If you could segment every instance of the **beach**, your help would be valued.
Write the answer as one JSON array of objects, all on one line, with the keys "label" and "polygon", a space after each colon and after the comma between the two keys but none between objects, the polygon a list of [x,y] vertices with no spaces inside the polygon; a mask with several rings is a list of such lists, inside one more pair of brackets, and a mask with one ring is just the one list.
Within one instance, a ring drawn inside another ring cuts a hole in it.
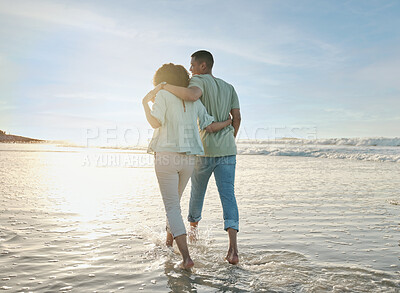
[{"label": "beach", "polygon": [[[214,179],[210,179],[197,243],[188,245],[195,265],[191,272],[179,269],[180,255],[175,245],[172,251],[165,246],[165,214],[153,166],[153,157],[141,149],[92,149],[39,144],[0,144],[0,290],[11,292],[400,292],[400,172],[399,147],[394,145],[343,145],[307,146],[294,143],[282,145],[248,143],[240,147],[237,163],[235,189],[240,215],[240,230],[238,236],[240,263],[236,266],[229,265],[224,259],[228,246],[226,233],[223,229],[222,211]],[[181,204],[185,223],[190,193],[190,182],[184,193]]]}]

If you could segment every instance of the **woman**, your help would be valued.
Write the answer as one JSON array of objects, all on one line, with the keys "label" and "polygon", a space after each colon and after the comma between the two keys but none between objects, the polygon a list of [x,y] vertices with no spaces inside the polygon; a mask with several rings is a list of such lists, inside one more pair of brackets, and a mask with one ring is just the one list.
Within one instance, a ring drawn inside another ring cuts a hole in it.
[{"label": "woman", "polygon": [[[208,114],[200,100],[193,102],[184,101],[164,90],[157,91],[164,83],[187,87],[190,79],[189,74],[182,65],[165,64],[156,71],[153,80],[153,84],[158,86],[144,97],[142,102],[148,122],[155,130],[147,152],[155,154],[155,169],[167,217],[167,237],[166,244],[171,247],[174,239],[183,258],[182,267],[188,269],[194,266],[188,250],[186,238],[186,230],[181,216],[180,199],[194,168],[195,156],[205,154],[199,134],[198,127],[209,132],[216,132],[233,123],[230,118],[222,122],[214,122],[214,118]],[[148,105],[148,101],[154,101],[152,111]]]}]

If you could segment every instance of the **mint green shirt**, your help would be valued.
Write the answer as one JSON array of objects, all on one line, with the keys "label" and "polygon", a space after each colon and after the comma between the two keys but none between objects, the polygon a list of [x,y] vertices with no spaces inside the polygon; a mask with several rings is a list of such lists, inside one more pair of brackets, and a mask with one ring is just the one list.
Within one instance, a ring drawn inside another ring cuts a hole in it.
[{"label": "mint green shirt", "polygon": [[[190,82],[189,87],[195,86],[200,88],[202,91],[201,101],[204,105],[208,113],[214,117],[216,122],[224,121],[229,118],[229,114],[232,109],[239,109],[239,100],[234,87],[221,79],[211,76],[213,75],[205,74],[203,75],[196,75],[192,77]],[[208,133],[201,129],[200,134],[206,156],[211,157],[218,157],[223,156],[236,155],[237,151],[234,135],[234,129],[231,124],[218,132],[212,133]]]},{"label": "mint green shirt", "polygon": [[174,95],[164,90],[160,90],[157,94],[152,109],[151,114],[161,123],[161,127],[155,129],[153,136],[148,148],[148,153],[161,152],[170,152],[185,153],[188,155],[204,155],[204,150],[199,134],[199,128],[204,129],[214,121],[214,117],[209,116],[204,106],[199,100],[195,102],[184,102]]}]

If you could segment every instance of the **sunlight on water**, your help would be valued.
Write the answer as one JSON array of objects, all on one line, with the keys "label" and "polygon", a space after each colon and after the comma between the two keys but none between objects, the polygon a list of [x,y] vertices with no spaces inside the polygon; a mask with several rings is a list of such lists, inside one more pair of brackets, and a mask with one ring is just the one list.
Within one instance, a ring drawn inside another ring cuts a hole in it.
[{"label": "sunlight on water", "polygon": [[[190,273],[179,268],[180,256],[175,245],[172,250],[165,246],[165,215],[150,156],[134,151],[96,150],[92,157],[104,153],[115,158],[128,155],[141,164],[135,166],[98,164],[87,165],[87,149],[36,146],[3,145],[0,150],[0,264],[2,268],[0,278],[0,289],[10,292],[106,292],[124,290],[128,292],[305,292],[398,292],[400,288],[399,246],[400,216],[398,201],[398,187],[400,183],[399,164],[324,159],[258,156],[238,156],[236,190],[241,220],[239,237],[240,265],[229,266],[224,259],[227,247],[227,236],[222,227],[222,215],[214,179],[210,180],[198,242],[188,245],[196,266]],[[182,197],[183,218],[186,218],[190,184]]]}]

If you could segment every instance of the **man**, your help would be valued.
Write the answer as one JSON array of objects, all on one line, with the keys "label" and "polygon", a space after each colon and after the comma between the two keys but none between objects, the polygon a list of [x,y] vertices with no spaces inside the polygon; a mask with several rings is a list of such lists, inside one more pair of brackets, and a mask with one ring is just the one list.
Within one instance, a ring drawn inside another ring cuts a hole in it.
[{"label": "man", "polygon": [[234,264],[239,263],[237,243],[237,233],[239,229],[239,218],[237,205],[234,190],[234,186],[236,159],[236,147],[235,138],[238,132],[241,120],[238,97],[233,86],[218,78],[212,76],[212,69],[214,61],[211,53],[207,51],[201,50],[192,54],[190,70],[193,76],[187,88],[166,84],[162,85],[161,88],[165,89],[183,100],[192,101],[201,100],[210,115],[214,117],[216,122],[225,121],[231,113],[233,121],[231,125],[215,133],[208,133],[202,130],[200,133],[205,153],[205,157],[197,157],[196,164],[191,180],[192,185],[188,219],[194,232],[200,220],[207,185],[211,175],[213,172],[223,208],[224,224],[224,229],[228,232],[229,238],[229,248],[226,258],[229,263]]}]

